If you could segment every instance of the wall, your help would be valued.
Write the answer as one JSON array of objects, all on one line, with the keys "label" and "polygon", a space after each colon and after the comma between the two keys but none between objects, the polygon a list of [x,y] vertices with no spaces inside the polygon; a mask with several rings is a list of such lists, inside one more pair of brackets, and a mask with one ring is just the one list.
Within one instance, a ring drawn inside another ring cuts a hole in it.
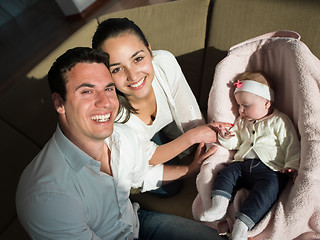
[{"label": "wall", "polygon": [[28,8],[29,7],[31,6],[36,2],[40,0],[0,0],[0,26],[5,23],[13,19]]},{"label": "wall", "polygon": [[96,1],[94,0],[56,0],[56,1],[63,12],[65,16],[75,15],[76,14],[80,13],[88,7],[93,3]]}]

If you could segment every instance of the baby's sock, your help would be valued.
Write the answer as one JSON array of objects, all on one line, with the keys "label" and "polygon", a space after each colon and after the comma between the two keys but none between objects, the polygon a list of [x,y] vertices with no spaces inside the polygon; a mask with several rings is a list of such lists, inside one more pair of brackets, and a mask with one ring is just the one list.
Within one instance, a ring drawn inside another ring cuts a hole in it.
[{"label": "baby's sock", "polygon": [[229,199],[228,199],[225,197],[218,195],[217,195],[212,198],[212,207],[204,212],[200,217],[200,220],[203,221],[211,222],[222,219],[225,215],[226,214],[229,203]]},{"label": "baby's sock", "polygon": [[237,218],[233,226],[232,235],[232,240],[247,240],[248,238],[248,228],[246,224],[240,220],[238,219]]}]

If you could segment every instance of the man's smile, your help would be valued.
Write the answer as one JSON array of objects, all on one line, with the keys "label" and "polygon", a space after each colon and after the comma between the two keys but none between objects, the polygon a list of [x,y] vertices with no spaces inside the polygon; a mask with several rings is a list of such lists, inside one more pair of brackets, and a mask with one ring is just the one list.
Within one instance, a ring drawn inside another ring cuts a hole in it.
[{"label": "man's smile", "polygon": [[108,114],[102,115],[95,115],[91,117],[90,118],[95,121],[100,122],[107,122],[110,118],[111,114],[109,112]]}]

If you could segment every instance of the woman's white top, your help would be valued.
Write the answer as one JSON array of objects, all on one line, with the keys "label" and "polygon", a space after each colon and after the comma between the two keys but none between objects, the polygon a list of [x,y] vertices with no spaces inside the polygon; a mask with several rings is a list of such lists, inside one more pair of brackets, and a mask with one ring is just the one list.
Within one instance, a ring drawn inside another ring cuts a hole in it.
[{"label": "woman's white top", "polygon": [[[153,51],[153,64],[155,75],[152,84],[155,94],[157,105],[157,113],[155,119],[151,125],[147,125],[134,114],[130,114],[130,119],[125,124],[134,130],[141,140],[143,144],[148,157],[151,159],[152,156],[157,147],[155,143],[149,140],[158,132],[164,128],[165,133],[169,138],[173,139],[190,129],[205,123],[196,99],[186,80],[178,63],[173,54],[167,51],[161,50]],[[121,117],[120,122],[123,120]]]}]

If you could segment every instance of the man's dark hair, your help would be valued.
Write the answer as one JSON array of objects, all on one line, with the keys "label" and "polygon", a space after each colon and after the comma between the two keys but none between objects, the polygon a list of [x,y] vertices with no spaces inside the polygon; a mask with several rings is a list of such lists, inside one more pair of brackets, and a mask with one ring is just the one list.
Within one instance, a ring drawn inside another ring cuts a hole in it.
[{"label": "man's dark hair", "polygon": [[51,93],[57,92],[61,97],[65,102],[66,98],[66,84],[68,80],[65,74],[69,71],[78,63],[104,63],[109,70],[109,55],[105,52],[87,47],[75,47],[77,48],[70,49],[60,56],[56,60],[53,64],[48,73],[48,80]]}]

